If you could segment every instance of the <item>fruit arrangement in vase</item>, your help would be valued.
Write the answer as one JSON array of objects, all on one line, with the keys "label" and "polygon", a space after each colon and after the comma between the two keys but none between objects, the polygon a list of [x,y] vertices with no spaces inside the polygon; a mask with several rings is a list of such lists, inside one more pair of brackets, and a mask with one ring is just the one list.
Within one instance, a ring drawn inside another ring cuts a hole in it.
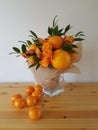
[{"label": "fruit arrangement in vase", "polygon": [[48,36],[44,38],[38,37],[36,33],[30,30],[30,34],[31,40],[23,41],[18,41],[22,43],[21,48],[22,49],[20,49],[16,47],[12,47],[14,51],[15,52],[10,53],[10,54],[14,53],[19,55],[25,58],[28,64],[28,68],[30,68],[33,74],[35,79],[35,83],[40,84],[43,86],[44,93],[45,93],[51,96],[57,95],[63,91],[62,86],[63,86],[62,82],[65,80],[60,75],[66,72],[71,68],[73,63],[79,61],[81,56],[81,43],[78,43],[83,40],[84,40],[84,33],[81,31],[80,31],[74,35],[68,35],[69,30],[72,28],[70,24],[68,25],[64,28],[59,28],[58,23],[57,19],[56,21],[57,16],[55,16],[53,20],[53,25],[50,27],[48,27]]}]

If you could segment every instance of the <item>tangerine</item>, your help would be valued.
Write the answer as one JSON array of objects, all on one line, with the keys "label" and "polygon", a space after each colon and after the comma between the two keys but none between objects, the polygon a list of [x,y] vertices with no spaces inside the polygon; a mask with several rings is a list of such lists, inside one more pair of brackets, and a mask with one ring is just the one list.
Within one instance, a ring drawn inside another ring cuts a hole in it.
[{"label": "tangerine", "polygon": [[70,65],[71,59],[71,58],[68,52],[64,50],[60,49],[56,49],[58,50],[55,50],[51,59],[51,63],[54,68],[59,69],[65,69]]},{"label": "tangerine", "polygon": [[43,39],[39,37],[37,39],[42,45],[44,43],[44,39]]},{"label": "tangerine", "polygon": [[36,84],[35,87],[35,91],[43,92],[42,91],[42,86],[38,84]]},{"label": "tangerine", "polygon": [[41,118],[42,114],[42,112],[40,108],[36,106],[35,106],[31,108],[30,108],[28,112],[28,115],[31,120],[37,120]]},{"label": "tangerine", "polygon": [[32,96],[36,97],[38,101],[39,100],[40,100],[42,96],[42,92],[38,91],[34,91],[33,93],[32,91]]},{"label": "tangerine", "polygon": [[31,107],[32,106],[36,104],[37,102],[37,98],[33,96],[28,96],[26,99],[27,106]]},{"label": "tangerine", "polygon": [[73,44],[74,40],[74,37],[72,36],[66,36],[65,34],[64,38],[64,42],[68,41],[69,43]]},{"label": "tangerine", "polygon": [[38,58],[40,59],[41,57],[41,52],[39,48],[37,47],[36,46],[35,52]]},{"label": "tangerine", "polygon": [[35,50],[36,49],[36,45],[37,44],[33,43],[29,46],[29,49],[31,49]]},{"label": "tangerine", "polygon": [[20,109],[25,107],[26,105],[26,101],[25,100],[21,98],[16,98],[18,99],[15,99],[14,103],[14,107],[17,108],[19,108]]},{"label": "tangerine", "polygon": [[29,66],[30,65],[37,63],[36,62],[34,58],[32,57],[34,56],[30,56],[28,59]]},{"label": "tangerine", "polygon": [[63,44],[63,38],[59,36],[51,36],[50,38],[49,36],[49,41],[52,45],[53,49],[57,49],[61,48],[61,47]]},{"label": "tangerine", "polygon": [[22,98],[21,94],[14,94],[16,95],[12,95],[11,98],[12,103],[14,103],[15,100],[19,98]]},{"label": "tangerine", "polygon": [[26,89],[26,93],[27,95],[31,95],[34,90],[35,90],[33,86],[27,86]]}]

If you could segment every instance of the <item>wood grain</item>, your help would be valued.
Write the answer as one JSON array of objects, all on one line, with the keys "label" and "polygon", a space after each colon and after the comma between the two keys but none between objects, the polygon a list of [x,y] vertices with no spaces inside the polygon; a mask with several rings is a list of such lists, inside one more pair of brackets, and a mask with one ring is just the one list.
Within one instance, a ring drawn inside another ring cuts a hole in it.
[{"label": "wood grain", "polygon": [[19,83],[15,82],[17,83],[0,83],[0,130],[4,129],[7,130],[32,130],[30,129],[39,130],[98,130],[98,83],[65,83],[65,89],[63,93],[57,96],[53,97],[47,97],[49,96],[44,95],[42,99],[38,104],[42,108],[43,114],[42,118],[40,120],[36,121],[31,121],[28,117],[28,108],[26,108],[19,110],[14,108],[11,103],[10,98],[13,94],[17,93],[21,93],[25,99],[25,90],[28,85],[33,85],[33,83]]}]

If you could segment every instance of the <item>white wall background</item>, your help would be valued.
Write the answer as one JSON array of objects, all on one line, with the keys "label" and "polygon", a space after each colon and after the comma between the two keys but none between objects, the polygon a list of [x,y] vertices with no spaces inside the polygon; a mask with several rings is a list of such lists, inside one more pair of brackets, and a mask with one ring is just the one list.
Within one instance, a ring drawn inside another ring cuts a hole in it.
[{"label": "white wall background", "polygon": [[78,75],[74,74],[66,74],[65,76],[65,80],[75,82],[75,81],[84,82],[94,82],[98,81],[98,0],[0,0],[0,82],[14,82],[29,81],[33,81],[33,77],[32,74],[25,63],[25,59],[21,58],[16,58],[15,54],[9,56],[9,52],[12,52],[12,47],[15,46],[19,47],[20,43],[16,41],[23,40],[28,40],[29,30],[32,30],[36,32],[40,37],[44,37],[47,36],[47,27],[52,24],[52,21],[55,15],[58,15],[59,23],[60,26],[63,27],[69,24],[73,25],[72,32],[73,33],[75,33],[79,31],[84,31],[86,36],[85,39],[86,39],[83,43],[83,53],[81,61],[76,65],[81,69],[81,74]]}]

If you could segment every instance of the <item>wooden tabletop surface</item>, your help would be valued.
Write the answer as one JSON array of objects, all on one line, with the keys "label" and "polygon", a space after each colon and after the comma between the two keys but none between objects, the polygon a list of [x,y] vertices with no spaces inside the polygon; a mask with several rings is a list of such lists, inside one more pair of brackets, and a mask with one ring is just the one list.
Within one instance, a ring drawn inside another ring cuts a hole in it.
[{"label": "wooden tabletop surface", "polygon": [[53,130],[98,130],[98,83],[66,83],[65,86],[65,91],[61,94],[57,96],[53,97],[43,96],[43,97],[42,101],[38,104],[43,108],[43,114],[41,119],[36,121],[31,121],[28,117],[28,113],[27,115],[28,108],[21,109],[15,109],[12,105],[10,99],[10,98],[13,94],[20,93],[25,96],[25,89],[28,85],[32,85],[32,83],[0,83],[0,130],[3,130],[1,129],[5,128],[5,130]]}]

